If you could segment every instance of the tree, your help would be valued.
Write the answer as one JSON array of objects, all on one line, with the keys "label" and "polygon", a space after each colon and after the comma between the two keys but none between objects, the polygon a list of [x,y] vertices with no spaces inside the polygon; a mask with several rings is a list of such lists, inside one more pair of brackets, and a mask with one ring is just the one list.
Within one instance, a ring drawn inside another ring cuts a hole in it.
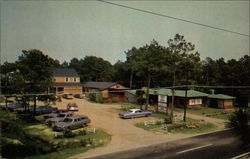
[{"label": "tree", "polygon": [[69,64],[69,67],[76,69],[81,79],[81,81],[98,81],[102,82],[107,81],[113,81],[114,72],[113,67],[108,61],[104,60],[101,58],[94,56],[87,56],[82,59],[79,60],[75,58],[72,59]]},{"label": "tree", "polygon": [[133,71],[139,76],[144,80],[146,81],[147,90],[146,109],[147,110],[149,102],[149,90],[151,82],[152,77],[155,73],[160,72],[160,71],[163,67],[163,62],[164,50],[155,40],[153,40],[150,45],[146,45],[138,49],[134,47],[130,50],[127,53],[126,51],[127,60],[129,60]]},{"label": "tree", "polygon": [[[169,66],[169,70],[172,70],[173,76],[173,88],[176,84],[176,74],[182,75],[179,79],[178,83],[181,84],[187,85],[189,83],[195,83],[197,80],[196,74],[201,71],[200,53],[196,52],[192,52],[195,50],[195,45],[190,42],[188,42],[185,40],[183,35],[177,34],[176,34],[174,38],[168,40],[168,50],[171,54],[172,59],[168,61],[171,65]],[[173,89],[172,104],[171,115],[173,115],[174,95],[174,91]],[[184,122],[186,119],[186,113],[187,99],[186,97],[186,102],[184,110]],[[187,87],[186,89],[186,95],[187,93]],[[183,78],[183,74],[184,76],[186,78]]]},{"label": "tree", "polygon": [[[55,66],[59,66],[59,64],[58,60],[51,59],[48,55],[44,55],[42,51],[38,50],[22,50],[23,54],[18,58],[17,65],[19,71],[23,80],[24,84],[23,93],[32,93],[36,94],[43,93],[47,92],[49,87],[51,87],[52,83],[52,74],[53,69]],[[34,103],[34,115],[36,111],[36,103],[37,97],[35,94],[32,99],[33,99]]]}]

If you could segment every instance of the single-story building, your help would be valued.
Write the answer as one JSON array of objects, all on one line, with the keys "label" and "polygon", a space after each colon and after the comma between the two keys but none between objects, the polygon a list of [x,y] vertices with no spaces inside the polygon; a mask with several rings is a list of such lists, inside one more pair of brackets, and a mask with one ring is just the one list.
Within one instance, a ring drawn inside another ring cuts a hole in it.
[{"label": "single-story building", "polygon": [[[150,89],[150,97],[154,102],[157,98],[157,104],[158,102],[159,109],[166,109],[166,107],[171,107],[172,105],[172,90],[170,89],[160,88],[162,89]],[[198,106],[207,106],[208,99],[207,98],[207,94],[205,93],[193,90],[188,90],[187,93],[188,102],[187,104],[187,108],[192,108]],[[174,105],[177,107],[184,107],[186,102],[185,94],[185,90],[175,90],[174,95]]]},{"label": "single-story building", "polygon": [[[83,84],[84,93],[85,92],[93,92],[97,91],[101,92],[102,96],[104,100],[112,102],[113,101],[120,102],[124,102],[125,100],[125,90],[127,90],[129,89],[125,87],[120,84],[119,84],[115,82],[87,82]],[[85,94],[88,96],[88,93]]]},{"label": "single-story building", "polygon": [[[209,94],[194,90],[188,90],[187,93],[187,97],[188,101],[187,104],[187,108],[191,108],[199,106],[204,107],[208,106],[211,107],[221,108],[226,109],[233,108],[233,100],[236,98],[231,96],[220,94]],[[164,111],[167,107],[171,107],[172,105],[172,89],[160,88],[158,89],[150,89],[149,92],[149,100],[150,104],[159,106],[158,107],[158,109]],[[175,90],[174,95],[174,105],[177,107],[184,107],[186,103],[185,92],[185,90]],[[131,102],[136,102],[137,97],[136,96],[136,91],[134,90],[128,90],[125,94],[127,100]]]},{"label": "single-story building", "polygon": [[230,96],[222,94],[210,94],[208,95],[209,101],[209,105],[210,107],[214,107],[226,109],[229,109],[233,108],[233,102],[235,98],[235,97]]},{"label": "single-story building", "polygon": [[53,82],[52,91],[56,93],[56,95],[71,94],[78,94],[82,93],[82,85],[80,82],[80,77],[74,69],[70,68],[55,68],[53,71],[53,79],[52,77]]}]

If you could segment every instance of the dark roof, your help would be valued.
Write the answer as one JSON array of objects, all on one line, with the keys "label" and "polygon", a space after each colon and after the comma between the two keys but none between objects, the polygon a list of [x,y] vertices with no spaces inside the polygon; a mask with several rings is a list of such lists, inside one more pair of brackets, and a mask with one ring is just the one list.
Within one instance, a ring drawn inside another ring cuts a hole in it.
[{"label": "dark roof", "polygon": [[82,86],[83,84],[75,82],[54,82],[53,85],[54,87],[67,86]]},{"label": "dark roof", "polygon": [[68,68],[55,68],[53,71],[53,76],[58,77],[79,77],[79,76],[75,70],[76,69]]},{"label": "dark roof", "polygon": [[114,82],[87,82],[82,85],[86,88],[95,88],[101,90],[108,89],[108,88],[113,86],[114,85],[118,83]]}]

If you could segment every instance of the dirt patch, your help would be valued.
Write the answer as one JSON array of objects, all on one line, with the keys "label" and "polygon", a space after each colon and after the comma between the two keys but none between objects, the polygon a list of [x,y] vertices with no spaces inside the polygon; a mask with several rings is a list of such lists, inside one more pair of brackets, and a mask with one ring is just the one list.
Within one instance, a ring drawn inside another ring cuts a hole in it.
[{"label": "dirt patch", "polygon": [[182,138],[186,137],[189,135],[171,134],[163,134],[146,131],[140,128],[135,127],[134,124],[139,122],[143,122],[147,120],[152,120],[156,118],[152,117],[143,118],[127,119],[120,119],[118,115],[119,110],[120,106],[118,105],[99,104],[95,103],[91,103],[83,99],[79,99],[67,100],[63,99],[62,101],[56,104],[57,107],[65,109],[68,102],[75,102],[79,105],[79,110],[78,114],[83,114],[88,116],[91,120],[90,126],[102,129],[111,135],[112,135],[112,139],[110,143],[104,147],[97,148],[81,154],[76,155],[71,157],[73,159],[85,157],[90,157],[108,153],[110,153],[130,149],[145,146],[164,142]]}]

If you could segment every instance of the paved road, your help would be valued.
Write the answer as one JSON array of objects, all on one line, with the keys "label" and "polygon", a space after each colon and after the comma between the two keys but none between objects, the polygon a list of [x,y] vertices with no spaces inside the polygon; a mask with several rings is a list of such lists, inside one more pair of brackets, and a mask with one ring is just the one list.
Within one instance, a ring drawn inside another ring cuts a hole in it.
[{"label": "paved road", "polygon": [[208,159],[227,159],[235,156],[244,152],[241,147],[241,143],[238,136],[234,134],[232,130],[223,131],[202,135],[197,136],[180,140],[173,141],[161,144],[154,145],[125,151],[98,156],[90,158],[88,159],[145,159],[143,158],[150,159]]}]

